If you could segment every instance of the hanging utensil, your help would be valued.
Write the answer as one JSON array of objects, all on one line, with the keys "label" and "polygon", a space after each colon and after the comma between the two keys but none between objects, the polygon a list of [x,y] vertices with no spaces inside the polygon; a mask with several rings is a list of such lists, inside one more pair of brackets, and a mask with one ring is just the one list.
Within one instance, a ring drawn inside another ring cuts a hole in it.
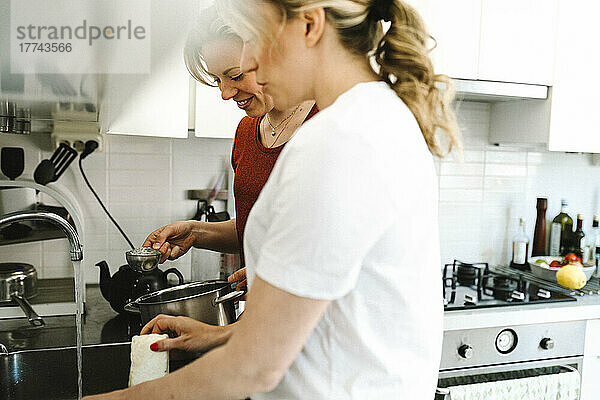
[{"label": "hanging utensil", "polygon": [[16,147],[3,147],[1,150],[1,156],[0,165],[2,173],[6,176],[11,180],[14,180],[22,174],[24,170],[24,149]]},{"label": "hanging utensil", "polygon": [[48,159],[42,160],[34,172],[34,180],[38,183],[44,185],[56,181],[65,171],[77,156],[77,151],[72,148],[65,143],[61,143],[48,161]]},{"label": "hanging utensil", "polygon": [[43,159],[34,172],[34,178],[35,182],[39,184],[44,185],[53,181],[55,174],[54,164],[48,159]]}]

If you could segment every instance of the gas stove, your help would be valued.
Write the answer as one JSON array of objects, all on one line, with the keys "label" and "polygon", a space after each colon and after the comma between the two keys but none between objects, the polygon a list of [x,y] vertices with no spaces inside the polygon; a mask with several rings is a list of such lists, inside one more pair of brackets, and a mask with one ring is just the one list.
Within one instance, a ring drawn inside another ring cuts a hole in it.
[{"label": "gas stove", "polygon": [[[567,321],[541,324],[523,324],[516,326],[493,326],[470,329],[446,330],[444,336],[436,400],[454,398],[454,390],[469,397],[479,396],[481,391],[477,383],[486,382],[490,388],[510,388],[517,393],[530,382],[546,382],[547,387],[555,387],[576,375],[561,375],[582,370],[585,332],[585,321]],[[490,267],[487,263],[466,263],[455,260],[452,264],[445,264],[443,271],[443,290],[445,311],[465,310],[494,307],[576,301],[569,291],[550,282],[545,282],[528,273],[499,266]]]},{"label": "gas stove", "polygon": [[453,264],[445,264],[443,272],[443,284],[444,306],[445,311],[533,304],[572,301],[576,301],[575,297],[560,292],[547,285],[532,281],[521,274],[511,275],[490,269],[488,263],[465,263],[454,259]]}]

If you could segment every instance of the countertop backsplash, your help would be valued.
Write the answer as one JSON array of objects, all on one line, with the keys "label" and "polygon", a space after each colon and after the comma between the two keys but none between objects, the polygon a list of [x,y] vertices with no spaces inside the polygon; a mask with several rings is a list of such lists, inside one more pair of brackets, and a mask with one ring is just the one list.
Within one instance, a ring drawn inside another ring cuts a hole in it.
[{"label": "countertop backsplash", "polygon": [[593,214],[600,214],[600,166],[593,166],[591,154],[572,154],[512,147],[490,145],[488,141],[489,132],[490,104],[463,101],[460,105],[458,116],[464,139],[464,163],[458,163],[451,157],[437,162],[440,190],[439,213],[442,262],[447,263],[456,258],[466,262],[509,263],[511,256],[512,239],[517,230],[520,216],[525,219],[528,238],[532,241],[536,215],[536,197],[548,198],[547,220],[552,220],[560,211],[561,198],[567,199],[569,203],[569,214],[575,220],[578,213],[584,214],[584,232],[590,232]]},{"label": "countertop backsplash", "polygon": [[[456,162],[453,157],[435,161],[439,176],[440,192],[439,210],[442,263],[451,262],[455,257],[464,261],[486,261],[492,263],[509,262],[511,241],[517,227],[519,217],[525,217],[529,238],[533,235],[536,213],[536,197],[548,197],[547,219],[552,219],[559,211],[561,197],[569,200],[569,213],[575,219],[577,213],[584,213],[585,230],[590,230],[592,214],[600,212],[600,166],[593,166],[589,154],[571,154],[492,146],[488,142],[490,110],[487,103],[465,102],[460,104],[459,121],[464,137],[464,163]],[[186,199],[186,190],[210,188],[220,173],[230,169],[231,139],[196,138],[191,134],[189,139],[180,139],[107,135],[103,152],[93,154],[84,160],[84,167],[90,181],[109,209],[135,244],[140,244],[152,230],[172,221],[191,218],[195,213],[196,201]],[[125,262],[124,254],[128,245],[107,218],[85,185],[75,161],[59,180],[77,197],[85,222],[84,254],[92,267],[85,274],[87,282],[98,282],[98,270],[92,265],[106,259],[113,272]],[[28,262],[37,267],[40,278],[71,277],[73,273],[68,257],[68,245],[65,239],[0,247],[0,260]],[[33,134],[29,136],[0,135],[0,146],[20,146],[25,148],[26,165],[23,177],[31,177],[37,164],[51,154],[49,134]],[[176,261],[167,263],[168,267],[177,266],[189,280],[191,258],[189,254]],[[217,211],[224,208],[224,203],[218,202]]]}]

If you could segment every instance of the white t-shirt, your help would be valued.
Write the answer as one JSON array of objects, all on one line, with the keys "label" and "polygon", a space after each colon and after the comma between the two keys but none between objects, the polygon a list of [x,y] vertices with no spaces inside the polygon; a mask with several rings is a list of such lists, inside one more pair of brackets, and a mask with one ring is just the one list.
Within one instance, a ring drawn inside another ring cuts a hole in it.
[{"label": "white t-shirt", "polygon": [[437,180],[433,160],[414,117],[407,107],[384,82],[370,82],[356,85],[303,125],[284,149],[248,218],[244,240],[248,281],[251,285],[255,275],[284,291],[307,298],[333,300],[324,315],[276,389],[268,394],[252,395],[253,399],[388,399],[433,400],[439,366],[443,331],[443,315],[437,213]]}]

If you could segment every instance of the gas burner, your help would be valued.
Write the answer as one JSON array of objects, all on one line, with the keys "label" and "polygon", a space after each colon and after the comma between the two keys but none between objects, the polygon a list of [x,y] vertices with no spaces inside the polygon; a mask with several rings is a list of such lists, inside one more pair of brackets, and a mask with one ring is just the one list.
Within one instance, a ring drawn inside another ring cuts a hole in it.
[{"label": "gas burner", "polygon": [[466,263],[456,260],[451,264],[445,264],[443,271],[443,285],[444,307],[446,311],[466,309],[518,305],[536,303],[567,301],[575,301],[575,298],[529,280],[519,273],[512,274],[502,273],[497,269],[490,269],[487,263]]},{"label": "gas burner", "polygon": [[518,280],[505,276],[494,275],[496,276],[492,276],[487,280],[492,282],[491,286],[486,286],[485,289],[490,291],[492,297],[498,300],[504,300],[509,301],[509,299],[522,300],[521,296],[523,293],[522,291],[516,289],[521,289]]},{"label": "gas burner", "polygon": [[505,288],[513,290],[517,288],[519,282],[512,278],[505,276],[497,275],[492,278],[494,288],[504,289]]},{"label": "gas burner", "polygon": [[[451,289],[449,302],[454,303],[456,299],[456,288],[459,286],[472,288],[476,293],[464,299],[465,303],[474,304],[481,300],[483,288],[483,278],[489,271],[488,263],[464,263],[455,259],[453,264],[447,264],[444,266],[443,277],[443,293],[446,298],[446,287]],[[450,276],[448,276],[448,269],[451,268]]]},{"label": "gas burner", "polygon": [[456,272],[457,281],[460,285],[467,286],[476,285],[479,270],[475,267],[473,265],[465,264],[460,263],[455,266],[457,267]]}]

